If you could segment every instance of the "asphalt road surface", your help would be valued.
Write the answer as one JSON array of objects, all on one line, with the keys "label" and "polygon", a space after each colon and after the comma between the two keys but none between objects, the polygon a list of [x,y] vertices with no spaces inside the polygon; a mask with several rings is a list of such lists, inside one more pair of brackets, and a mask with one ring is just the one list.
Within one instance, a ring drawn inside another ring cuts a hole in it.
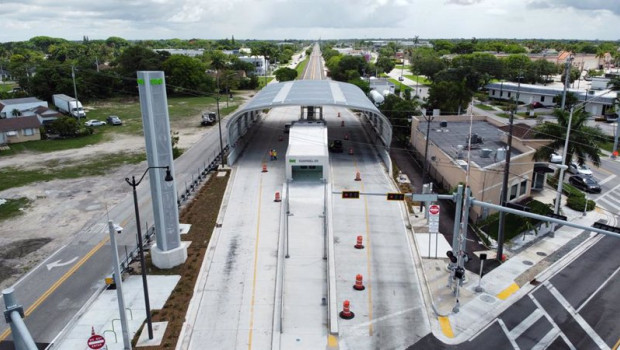
[{"label": "asphalt road surface", "polygon": [[598,235],[598,241],[580,256],[558,272],[552,278],[538,286],[507,309],[497,318],[493,320],[485,330],[469,341],[455,346],[450,346],[442,343],[431,334],[407,349],[409,350],[426,349],[529,349],[535,348],[546,349],[608,349],[617,347],[620,342],[620,326],[617,321],[620,305],[617,301],[620,297],[620,281],[619,277],[620,263],[620,242],[617,238]]}]

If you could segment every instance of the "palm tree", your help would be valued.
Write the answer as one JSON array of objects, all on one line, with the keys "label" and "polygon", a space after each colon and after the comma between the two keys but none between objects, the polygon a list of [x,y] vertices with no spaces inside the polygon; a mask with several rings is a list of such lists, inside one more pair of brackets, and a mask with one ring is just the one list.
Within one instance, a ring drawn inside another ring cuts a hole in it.
[{"label": "palm tree", "polygon": [[[598,128],[586,126],[585,123],[591,115],[582,109],[578,109],[573,112],[568,145],[566,152],[566,160],[564,164],[570,164],[575,156],[578,164],[582,165],[589,159],[596,167],[600,166],[600,159],[599,154],[600,144],[606,139],[606,135]],[[557,119],[557,123],[547,122],[537,125],[534,129],[534,137],[540,139],[551,139],[552,141],[549,145],[539,148],[534,154],[534,160],[541,161],[548,161],[553,153],[564,147],[567,131],[570,113],[571,112],[559,109],[555,109],[553,114]]]}]

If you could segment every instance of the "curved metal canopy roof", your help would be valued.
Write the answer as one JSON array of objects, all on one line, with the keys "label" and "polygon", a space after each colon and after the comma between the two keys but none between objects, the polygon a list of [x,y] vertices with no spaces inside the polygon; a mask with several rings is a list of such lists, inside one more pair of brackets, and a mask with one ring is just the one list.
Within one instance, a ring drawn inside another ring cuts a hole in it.
[{"label": "curved metal canopy roof", "polygon": [[245,134],[255,119],[256,112],[266,109],[288,106],[324,106],[328,105],[348,108],[362,111],[368,122],[378,135],[384,146],[389,149],[392,136],[392,128],[389,121],[368,98],[360,88],[352,84],[328,80],[297,80],[288,82],[268,84],[247,103],[238,110],[228,119],[227,126],[229,143],[234,148],[238,139]]}]

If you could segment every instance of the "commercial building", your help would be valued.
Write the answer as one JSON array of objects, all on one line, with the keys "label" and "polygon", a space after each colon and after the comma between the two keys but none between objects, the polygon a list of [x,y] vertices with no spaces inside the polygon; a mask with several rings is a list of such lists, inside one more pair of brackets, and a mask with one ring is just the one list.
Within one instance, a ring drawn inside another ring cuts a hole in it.
[{"label": "commercial building", "polygon": [[[563,87],[558,87],[523,84],[519,84],[510,82],[489,83],[485,87],[488,91],[489,97],[502,100],[514,100],[518,94],[518,100],[525,104],[531,104],[535,102],[539,102],[545,106],[555,106],[556,104],[553,100],[555,97],[563,93]],[[585,105],[585,110],[595,116],[603,115],[612,107],[617,96],[616,92],[609,91],[587,90],[567,89],[567,91],[575,94],[580,102],[588,102]]]},{"label": "commercial building", "polygon": [[[469,118],[461,116],[437,116],[430,123],[427,161],[429,174],[442,189],[449,191],[454,189],[458,184],[466,182],[468,162],[469,158],[469,176],[467,182],[475,198],[487,202],[499,204],[504,174],[507,143],[507,126],[493,119],[482,116],[474,116],[472,123],[471,149],[468,150],[470,126]],[[545,183],[546,173],[554,171],[544,163],[536,163],[533,159],[534,152],[540,147],[544,147],[551,141],[529,138],[531,134],[528,125],[514,125],[510,160],[511,159],[507,198],[509,202],[517,202],[528,197],[532,190],[541,190]],[[426,143],[427,123],[424,118],[413,116],[410,141],[416,156],[423,162]],[[489,213],[483,208],[473,206],[470,216],[473,221],[486,217]]]}]

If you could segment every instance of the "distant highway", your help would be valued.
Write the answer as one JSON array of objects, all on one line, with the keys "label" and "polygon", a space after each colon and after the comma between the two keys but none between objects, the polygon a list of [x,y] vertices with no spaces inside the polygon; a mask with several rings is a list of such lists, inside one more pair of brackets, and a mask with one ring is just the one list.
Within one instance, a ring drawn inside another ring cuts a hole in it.
[{"label": "distant highway", "polygon": [[302,80],[323,80],[325,76],[323,69],[322,58],[318,43],[313,46],[313,50],[309,58],[308,63],[302,75]]}]

